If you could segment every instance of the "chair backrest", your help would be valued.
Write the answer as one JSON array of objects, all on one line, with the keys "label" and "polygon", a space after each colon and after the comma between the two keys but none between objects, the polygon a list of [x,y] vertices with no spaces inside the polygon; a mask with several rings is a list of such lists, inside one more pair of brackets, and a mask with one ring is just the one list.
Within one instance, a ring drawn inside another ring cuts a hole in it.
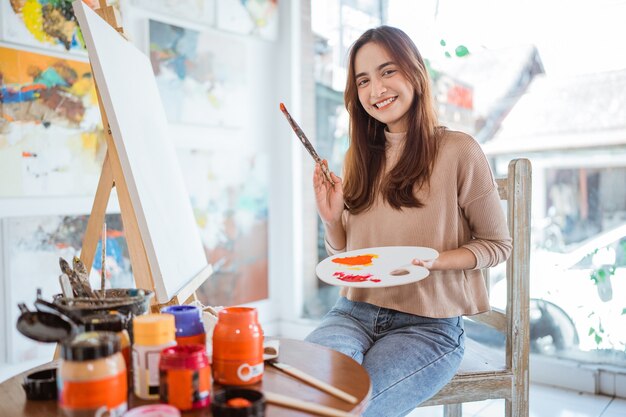
[{"label": "chair backrest", "polygon": [[529,336],[529,286],[531,227],[531,165],[529,159],[515,159],[509,162],[507,178],[496,179],[500,198],[507,201],[507,219],[510,232],[513,242],[513,249],[506,266],[507,296],[506,311],[497,309],[472,317],[472,319],[489,325],[504,333],[506,337],[506,368],[523,373],[524,379],[528,380]]}]

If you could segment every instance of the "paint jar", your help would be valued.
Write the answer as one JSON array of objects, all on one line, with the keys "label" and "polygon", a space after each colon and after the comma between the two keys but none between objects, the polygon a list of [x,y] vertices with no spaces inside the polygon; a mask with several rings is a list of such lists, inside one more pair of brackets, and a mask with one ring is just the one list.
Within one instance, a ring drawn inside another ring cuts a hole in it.
[{"label": "paint jar", "polygon": [[264,417],[265,413],[266,403],[264,395],[259,391],[248,389],[235,388],[237,389],[228,388],[215,393],[211,409],[214,417]]},{"label": "paint jar", "polygon": [[215,382],[224,385],[240,386],[254,384],[262,379],[264,366],[263,357],[263,336],[261,327],[258,321],[258,316],[256,308],[240,307],[229,307],[221,310],[218,314],[218,321],[213,332],[213,374]]},{"label": "paint jar", "polygon": [[167,314],[149,314],[141,316],[135,317],[133,323],[134,342],[132,352],[134,391],[135,395],[143,399],[159,399],[159,362],[161,351],[166,348],[176,345],[175,336],[175,320],[173,315]]},{"label": "paint jar", "polygon": [[211,404],[211,411],[214,417],[261,417],[265,416],[265,398],[261,392],[256,390],[241,388],[229,388],[216,392],[213,398],[213,404]]},{"label": "paint jar", "polygon": [[161,353],[159,366],[160,374],[160,401],[174,406],[182,411],[202,408],[208,406],[210,401],[211,374],[209,361],[204,345],[190,345],[175,346],[164,349]]},{"label": "paint jar", "polygon": [[113,332],[87,332],[63,343],[61,349],[61,359],[57,374],[59,405],[65,416],[70,417],[91,417],[97,415],[106,415],[112,417],[120,417],[127,411],[127,378],[126,367],[120,349],[119,337]]},{"label": "paint jar", "polygon": [[128,332],[124,326],[124,318],[121,314],[114,312],[107,314],[103,313],[90,315],[82,318],[85,323],[85,331],[110,331],[116,333],[120,339],[120,352],[124,358],[127,370],[131,370],[130,351],[131,347],[130,338]]},{"label": "paint jar", "polygon": [[176,339],[177,345],[187,345],[200,344],[204,346],[206,343],[206,336],[199,308],[191,305],[175,305],[162,308],[161,313],[171,314],[175,317],[176,333]]}]

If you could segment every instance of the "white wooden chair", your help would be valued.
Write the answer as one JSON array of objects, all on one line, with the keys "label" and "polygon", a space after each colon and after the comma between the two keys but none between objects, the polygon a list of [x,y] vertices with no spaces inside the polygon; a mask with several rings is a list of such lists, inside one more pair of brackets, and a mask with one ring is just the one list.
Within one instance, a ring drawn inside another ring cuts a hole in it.
[{"label": "white wooden chair", "polygon": [[506,342],[504,356],[501,351],[494,352],[467,338],[464,358],[457,374],[441,391],[420,406],[444,405],[444,417],[462,417],[462,403],[492,399],[505,399],[505,417],[527,417],[529,413],[528,395],[529,391],[529,270],[530,248],[531,165],[528,159],[516,159],[509,162],[507,178],[497,179],[500,198],[507,201],[508,223],[513,243],[513,249],[506,268],[507,292],[507,301],[506,312],[496,309],[470,318],[493,327],[505,334]]}]

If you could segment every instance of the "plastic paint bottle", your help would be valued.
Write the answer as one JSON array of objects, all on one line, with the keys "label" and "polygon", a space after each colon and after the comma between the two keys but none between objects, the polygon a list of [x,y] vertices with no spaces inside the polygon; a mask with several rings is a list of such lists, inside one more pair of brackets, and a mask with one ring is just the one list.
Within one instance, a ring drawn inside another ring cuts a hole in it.
[{"label": "plastic paint bottle", "polygon": [[210,402],[211,372],[208,357],[204,345],[184,345],[166,348],[161,353],[159,368],[160,372],[160,401],[174,406],[182,411],[197,409],[208,406]]},{"label": "plastic paint bottle", "polygon": [[203,323],[201,317],[201,313],[199,307],[188,305],[174,305],[162,308],[161,313],[171,314],[175,317],[176,331],[176,340],[178,345],[187,345],[200,344],[204,346],[206,343],[206,336]]},{"label": "plastic paint bottle", "polygon": [[61,349],[61,360],[57,376],[57,380],[59,395],[59,405],[66,417],[90,417],[96,415],[107,415],[111,417],[120,417],[127,411],[127,378],[126,367],[120,349],[119,337],[113,332],[86,332],[71,340],[63,343]]},{"label": "plastic paint bottle", "polygon": [[219,311],[218,320],[213,333],[213,375],[216,382],[223,385],[240,386],[254,384],[262,379],[264,366],[263,357],[263,336],[261,327],[258,321],[258,316],[256,308],[238,307],[229,307]]},{"label": "plastic paint bottle", "polygon": [[135,317],[133,323],[134,344],[132,350],[134,392],[139,398],[146,399],[159,399],[159,362],[161,351],[166,348],[176,345],[175,336],[175,320],[173,315],[167,314],[149,314],[141,316]]}]

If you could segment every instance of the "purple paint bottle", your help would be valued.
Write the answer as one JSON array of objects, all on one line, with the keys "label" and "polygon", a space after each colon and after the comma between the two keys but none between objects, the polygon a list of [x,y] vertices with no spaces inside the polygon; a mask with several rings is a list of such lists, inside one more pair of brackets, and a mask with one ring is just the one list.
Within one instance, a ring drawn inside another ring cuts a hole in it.
[{"label": "purple paint bottle", "polygon": [[175,318],[176,336],[177,345],[190,345],[199,344],[205,347],[206,341],[206,336],[199,308],[195,306],[187,305],[175,305],[162,308],[160,313],[172,314]]}]

